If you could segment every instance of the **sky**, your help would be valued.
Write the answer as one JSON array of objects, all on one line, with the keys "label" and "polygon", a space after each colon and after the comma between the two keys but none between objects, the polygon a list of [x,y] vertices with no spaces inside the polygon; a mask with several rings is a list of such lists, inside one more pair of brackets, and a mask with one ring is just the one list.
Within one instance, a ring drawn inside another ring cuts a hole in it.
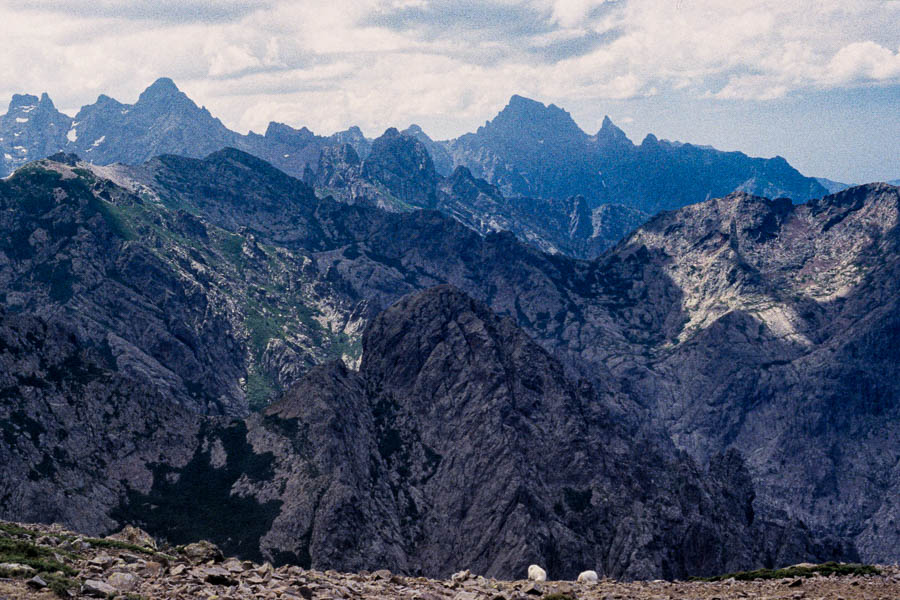
[{"label": "sky", "polygon": [[447,139],[478,128],[517,94],[565,108],[585,131],[596,132],[606,114],[637,143],[650,131],[660,138],[703,144],[765,157],[781,155],[805,174],[852,183],[900,178],[900,0],[727,0],[455,0],[218,0],[0,0],[0,74],[0,103],[17,93],[48,93],[62,111],[72,114],[102,93],[128,103],[159,76],[171,77],[181,89],[234,130],[262,132],[272,120],[326,134],[358,124],[368,136],[378,136],[388,127],[418,123],[434,139]]}]

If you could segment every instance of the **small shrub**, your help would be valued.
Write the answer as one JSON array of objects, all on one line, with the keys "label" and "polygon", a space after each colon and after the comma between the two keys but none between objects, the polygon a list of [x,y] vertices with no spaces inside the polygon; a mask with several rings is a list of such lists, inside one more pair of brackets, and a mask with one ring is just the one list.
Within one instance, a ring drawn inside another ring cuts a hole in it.
[{"label": "small shrub", "polygon": [[859,575],[879,575],[880,571],[875,566],[852,563],[828,562],[807,567],[795,566],[779,569],[759,569],[751,571],[745,571],[710,577],[693,577],[689,580],[714,582],[733,578],[740,581],[744,581],[804,577],[838,575],[836,576]]},{"label": "small shrub", "polygon": [[34,537],[35,535],[32,531],[15,524],[11,523],[0,523],[0,531],[9,535],[14,536],[18,535],[19,536]]},{"label": "small shrub", "polygon": [[76,592],[80,586],[79,582],[73,579],[53,573],[41,573],[41,576],[48,585],[49,589],[61,597],[66,598],[71,597],[71,592]]},{"label": "small shrub", "polygon": [[154,550],[134,544],[118,540],[95,538],[84,538],[84,541],[98,548],[106,548],[119,549],[151,555],[155,555],[158,554]]}]

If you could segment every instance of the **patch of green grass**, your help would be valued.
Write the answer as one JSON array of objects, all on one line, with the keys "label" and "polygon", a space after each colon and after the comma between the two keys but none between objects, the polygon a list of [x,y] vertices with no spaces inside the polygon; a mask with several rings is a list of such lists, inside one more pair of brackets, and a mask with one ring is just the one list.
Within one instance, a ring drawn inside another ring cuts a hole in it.
[{"label": "patch of green grass", "polygon": [[241,268],[244,262],[243,257],[243,238],[239,235],[223,232],[222,238],[220,244],[221,251],[227,260],[237,268]]},{"label": "patch of green grass", "polygon": [[251,302],[246,313],[245,322],[250,338],[250,346],[256,361],[260,361],[270,339],[283,337],[282,324],[278,318],[271,314],[265,315],[256,302]]},{"label": "patch of green grass", "polygon": [[122,541],[97,538],[84,538],[84,541],[96,547],[101,548],[119,549],[151,555],[155,555],[158,553],[152,549]]},{"label": "patch of green grass", "polygon": [[0,522],[0,531],[9,535],[17,535],[30,537],[34,537],[37,535],[30,530],[13,523],[4,523]]},{"label": "patch of green grass", "polygon": [[742,581],[804,577],[838,575],[836,576],[859,575],[879,575],[880,571],[875,566],[852,563],[826,562],[821,564],[807,567],[803,566],[795,566],[779,569],[760,569],[733,573],[709,577],[691,577],[691,581],[707,581],[711,582],[720,581],[732,578]]},{"label": "patch of green grass", "polygon": [[49,548],[36,545],[30,542],[3,537],[0,537],[0,562],[16,563],[30,566],[40,573],[46,573],[51,574],[59,571],[68,576],[73,576],[77,574],[76,570],[69,566],[57,561],[54,557],[54,551]]},{"label": "patch of green grass", "polygon": [[264,409],[274,398],[278,391],[277,387],[269,375],[262,373],[252,372],[247,375],[246,393],[250,410],[255,411]]},{"label": "patch of green grass", "polygon": [[91,195],[89,201],[91,208],[101,215],[112,231],[119,237],[125,240],[133,240],[137,238],[137,235],[129,224],[122,210],[117,205]]},{"label": "patch of green grass", "polygon": [[[78,574],[76,570],[49,557],[53,556],[53,550],[24,541],[16,540],[0,536],[0,562],[5,562],[23,564],[34,568],[39,576],[47,583],[49,589],[61,597],[70,597],[69,592],[77,590],[80,586],[79,580],[71,578]],[[32,538],[36,537],[36,533],[13,524],[0,523],[0,531],[7,534],[28,536]],[[12,577],[13,573],[0,568],[0,577]],[[62,554],[68,554],[63,552],[56,552]]]}]

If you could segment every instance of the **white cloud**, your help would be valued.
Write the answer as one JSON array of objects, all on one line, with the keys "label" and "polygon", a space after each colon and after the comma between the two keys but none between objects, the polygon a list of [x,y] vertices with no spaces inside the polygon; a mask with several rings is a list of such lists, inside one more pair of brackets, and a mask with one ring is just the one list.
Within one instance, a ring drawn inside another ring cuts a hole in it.
[{"label": "white cloud", "polygon": [[552,15],[553,21],[564,27],[575,27],[582,24],[592,9],[605,3],[603,0],[598,1],[594,0],[554,0],[552,8]]},{"label": "white cloud", "polygon": [[[374,132],[411,121],[446,120],[474,125],[491,115],[515,92],[564,105],[569,101],[640,98],[673,90],[700,98],[774,100],[799,90],[900,83],[900,2],[732,0],[492,0],[359,0],[240,2],[233,0],[217,4],[189,0],[175,19],[164,16],[157,2],[127,0],[10,0],[0,5],[0,28],[5,50],[0,55],[0,94],[48,91],[60,107],[89,103],[102,91],[129,103],[156,77],[167,75],[232,128],[261,130],[272,119],[325,132],[357,123]],[[438,136],[459,133],[445,129]]]},{"label": "white cloud", "polygon": [[212,77],[219,77],[238,73],[261,66],[262,62],[247,47],[232,45],[207,45],[207,54],[210,61],[208,74]]},{"label": "white cloud", "polygon": [[850,43],[840,49],[828,63],[825,73],[824,81],[838,84],[861,81],[880,81],[900,78],[900,48],[896,53],[871,41]]},{"label": "white cloud", "polygon": [[770,78],[763,76],[745,75],[731,77],[726,85],[716,93],[709,93],[705,96],[721,99],[760,100],[772,100],[784,97],[788,91],[786,86],[781,84],[773,84]]}]

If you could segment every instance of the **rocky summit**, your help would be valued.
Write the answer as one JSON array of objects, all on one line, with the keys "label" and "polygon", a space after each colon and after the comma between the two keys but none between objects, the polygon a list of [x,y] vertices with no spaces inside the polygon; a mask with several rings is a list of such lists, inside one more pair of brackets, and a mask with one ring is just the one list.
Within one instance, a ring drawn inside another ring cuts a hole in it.
[{"label": "rocky summit", "polygon": [[669,599],[762,598],[798,600],[804,598],[893,598],[900,592],[900,571],[896,567],[847,564],[802,564],[778,571],[745,572],[719,577],[712,581],[674,581],[626,582],[605,578],[565,580],[550,572],[549,579],[538,581],[524,579],[524,572],[511,579],[489,578],[465,568],[443,579],[404,576],[383,568],[353,573],[309,569],[228,558],[213,544],[203,540],[176,547],[161,547],[145,532],[131,527],[105,538],[90,538],[60,527],[0,522],[0,594],[11,600],[39,598],[111,598],[121,600],[151,599],[182,600],[201,598],[313,600],[341,598],[431,600],[599,600],[603,598]]}]

